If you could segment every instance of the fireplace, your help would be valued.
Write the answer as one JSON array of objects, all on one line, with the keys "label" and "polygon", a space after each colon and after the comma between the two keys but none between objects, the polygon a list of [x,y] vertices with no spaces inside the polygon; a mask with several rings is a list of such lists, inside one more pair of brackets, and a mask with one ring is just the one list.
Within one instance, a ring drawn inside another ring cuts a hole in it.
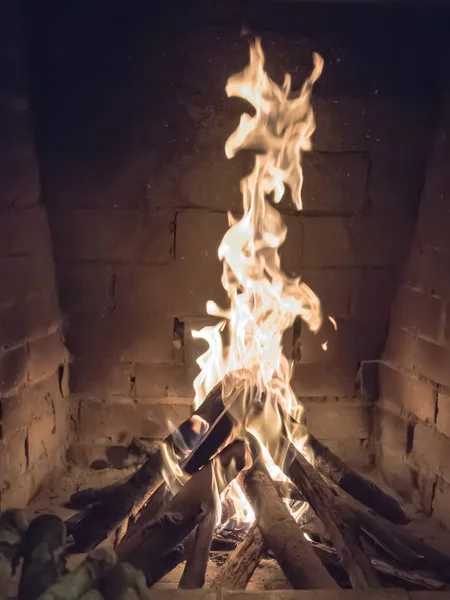
[{"label": "fireplace", "polygon": [[[228,161],[223,148],[247,108],[242,99],[225,98],[227,78],[246,67],[249,44],[260,35],[269,75],[280,85],[286,72],[292,74],[292,88],[297,91],[312,71],[314,51],[324,57],[324,70],[311,92],[315,123],[311,152],[302,148],[302,211],[297,211],[292,193],[277,206],[288,230],[280,251],[282,270],[290,277],[300,276],[319,298],[324,318],[318,333],[297,317],[283,335],[283,351],[293,365],[292,390],[304,409],[304,423],[314,442],[317,462],[325,448],[353,474],[362,473],[395,496],[410,515],[448,544],[450,477],[447,455],[450,448],[450,356],[448,345],[448,176],[449,132],[446,29],[450,15],[446,9],[415,5],[268,2],[187,7],[85,2],[63,8],[49,0],[43,4],[7,2],[0,20],[1,149],[0,190],[2,268],[0,382],[0,510],[30,505],[28,511],[71,515],[62,506],[75,490],[112,484],[135,472],[163,439],[191,416],[198,359],[208,346],[191,333],[218,321],[205,311],[208,299],[226,307],[218,247],[229,226],[227,210],[242,218],[240,182],[252,169],[255,153],[246,149]],[[252,528],[248,543],[258,544],[258,533]],[[173,572],[165,581],[179,583]]]}]

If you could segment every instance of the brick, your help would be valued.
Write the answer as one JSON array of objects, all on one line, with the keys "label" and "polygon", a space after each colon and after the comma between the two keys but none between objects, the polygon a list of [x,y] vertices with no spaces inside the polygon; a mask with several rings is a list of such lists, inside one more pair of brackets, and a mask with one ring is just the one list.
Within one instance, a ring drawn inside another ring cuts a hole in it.
[{"label": "brick", "polygon": [[29,343],[29,355],[28,378],[31,383],[47,377],[51,374],[56,371],[58,367],[66,361],[66,350],[61,336],[61,332],[57,330],[48,335],[33,341]]},{"label": "brick", "polygon": [[0,441],[0,509],[5,510],[11,508],[25,507],[30,497],[30,483],[26,473],[27,460],[26,451],[25,453],[27,435],[26,431],[22,430],[6,441]]},{"label": "brick", "polygon": [[411,501],[413,497],[415,489],[415,473],[409,464],[405,461],[404,457],[386,446],[382,446],[377,455],[377,467],[386,483],[406,500]]},{"label": "brick", "polygon": [[351,319],[354,330],[354,354],[358,361],[366,361],[380,358],[383,350],[388,330],[388,314],[384,315],[385,322],[382,322],[382,315],[378,316],[378,321],[369,317],[365,320],[359,319]]},{"label": "brick", "polygon": [[49,294],[45,291],[28,298],[26,298],[11,305],[0,308],[0,346],[11,346],[16,345],[25,340],[31,339],[49,331],[59,325],[61,320],[57,299],[54,294]]},{"label": "brick", "polygon": [[395,275],[391,269],[363,269],[358,271],[358,278],[353,299],[352,316],[361,319],[369,319],[383,325],[387,322],[389,315],[395,288]]},{"label": "brick", "polygon": [[366,186],[369,167],[369,162],[367,156],[354,153],[344,154],[304,153],[302,162],[304,178],[302,191],[303,209],[304,213],[317,213],[329,212],[335,214],[354,214],[359,213],[365,200]]},{"label": "brick", "polygon": [[40,416],[31,423],[28,430],[29,468],[31,469],[41,462],[45,462],[47,467],[53,462],[59,445],[59,440],[56,431],[55,415],[51,412]]},{"label": "brick", "polygon": [[[254,600],[360,600],[361,594],[359,590],[338,589],[322,590],[294,590],[278,589],[274,591],[254,591],[248,592],[223,590],[221,597],[224,600],[245,600],[250,596]],[[365,591],[365,597],[368,600],[409,600],[408,592],[400,589],[372,589],[367,589],[367,597]],[[191,600],[192,596],[185,600]],[[160,600],[166,600],[163,596]],[[448,600],[445,597],[441,600]],[[172,593],[174,599],[176,595]]]},{"label": "brick", "polygon": [[83,468],[90,468],[95,470],[110,469],[108,468],[119,469],[125,469],[137,464],[138,466],[144,458],[130,452],[128,446],[116,445],[82,444],[73,444],[67,449],[66,458],[70,463]]},{"label": "brick", "polygon": [[73,316],[69,323],[70,327],[67,336],[67,347],[72,354],[86,356],[101,356],[107,360],[112,359],[125,362],[160,363],[169,363],[173,361],[173,318],[157,315],[131,315],[125,320],[118,314],[101,316],[81,315]]},{"label": "brick", "polygon": [[226,306],[227,297],[221,283],[222,265],[218,262],[213,266],[206,266],[190,267],[180,262],[170,265],[125,267],[116,270],[115,291],[115,310],[119,313],[126,315],[130,313],[147,314],[154,313],[176,315],[180,318],[184,315],[204,315],[206,311],[206,304],[208,300],[213,300],[221,306]]},{"label": "brick", "polygon": [[305,267],[367,266],[379,267],[386,266],[395,266],[401,263],[404,258],[410,242],[412,230],[412,221],[404,217],[400,218],[371,216],[372,217],[317,217],[303,218],[304,233],[302,262]]},{"label": "brick", "polygon": [[[443,252],[450,252],[450,244],[447,233],[450,226],[450,214],[447,206],[436,206],[436,203],[431,201],[425,196],[418,221],[417,232],[421,242]],[[445,191],[443,190],[441,194]]]},{"label": "brick", "polygon": [[396,327],[404,329],[425,339],[438,343],[443,341],[444,325],[444,304],[442,300],[436,296],[432,296],[429,292],[425,292],[406,286],[402,286],[398,292],[393,305],[392,316],[392,321]]},{"label": "brick", "polygon": [[450,516],[448,508],[450,500],[450,484],[442,479],[439,479],[436,488],[432,506],[433,510],[433,518],[446,528],[450,530]]},{"label": "brick", "polygon": [[335,364],[310,364],[306,365],[300,364],[295,365],[293,377],[291,381],[292,388],[297,397],[351,397],[355,395],[356,379],[356,364],[351,364],[353,363],[342,356],[342,360]]},{"label": "brick", "polygon": [[184,366],[178,365],[171,366],[163,365],[157,367],[149,365],[139,364],[135,364],[135,390],[136,398],[152,398],[175,397],[192,399],[194,395],[193,382],[193,377],[189,369]]},{"label": "brick", "polygon": [[16,395],[3,399],[2,412],[3,432],[5,439],[9,439],[17,431],[28,426],[33,421],[40,418],[45,414],[51,415],[55,413],[57,399],[59,395],[59,388],[57,376],[56,374],[46,380],[29,387],[21,389]]},{"label": "brick", "polygon": [[163,404],[140,405],[133,403],[105,403],[86,401],[81,402],[78,433],[85,443],[92,441],[99,443],[106,440],[114,442],[134,437],[164,438],[169,432],[169,422],[177,426],[191,414],[189,405]]},{"label": "brick", "polygon": [[218,255],[218,249],[223,237],[228,229],[228,223],[226,214],[218,213],[212,213],[200,210],[188,210],[178,212],[176,218],[176,260],[184,263],[190,266],[194,264],[200,266],[206,265],[210,266],[219,262]]},{"label": "brick", "polygon": [[369,148],[366,129],[366,103],[364,99],[349,95],[325,98],[318,96],[314,98],[314,111],[316,122],[316,128],[313,138],[313,146],[316,151],[325,152],[365,151]]},{"label": "brick", "polygon": [[357,404],[344,400],[330,400],[324,402],[316,401],[304,401],[306,412],[306,424],[311,433],[320,439],[346,439],[350,437],[356,439],[367,439],[369,435],[370,423],[370,407]]},{"label": "brick", "polygon": [[149,215],[141,210],[107,209],[74,209],[49,212],[54,244],[55,257],[59,259],[82,260],[125,261],[133,260],[144,263],[162,263],[170,260],[172,249],[171,214],[160,210]]},{"label": "brick", "polygon": [[41,254],[49,256],[50,248],[50,237],[49,228],[45,206],[41,206],[25,209],[15,209],[8,212],[0,217],[7,219],[9,236],[10,251],[12,255],[16,255],[35,256]]},{"label": "brick", "polygon": [[[126,396],[131,394],[132,390],[132,382],[135,370],[133,365],[128,362],[117,362],[105,360],[102,356],[94,356],[89,358],[75,357],[70,366],[70,389],[72,394],[81,394],[85,396],[90,396],[94,398],[104,398],[110,395],[115,395]],[[162,366],[152,368],[157,372],[166,367]]]},{"label": "brick", "polygon": [[19,301],[27,297],[40,292],[44,289],[48,292],[56,293],[55,276],[52,263],[49,257],[16,256],[9,258],[0,260],[0,281],[4,282],[0,290],[0,304]]},{"label": "brick", "polygon": [[422,245],[419,257],[419,274],[422,289],[428,291],[433,295],[445,299],[450,296],[450,253],[444,252],[428,245]]},{"label": "brick", "polygon": [[447,390],[445,393],[439,391],[438,395],[437,406],[437,417],[436,424],[439,431],[445,435],[450,438],[450,396]]},{"label": "brick", "polygon": [[407,371],[412,372],[414,368],[416,357],[416,347],[417,341],[414,334],[396,327],[391,327],[387,337],[382,357],[394,366],[398,366]]},{"label": "brick", "polygon": [[418,373],[434,382],[445,385],[450,385],[450,349],[428,341],[424,339],[417,339],[416,354],[416,368]]},{"label": "brick", "polygon": [[436,474],[446,481],[450,483],[450,466],[448,462],[448,457],[450,450],[450,439],[438,433],[431,428],[419,423],[415,426],[412,456],[413,460],[422,472],[429,474]]},{"label": "brick", "polygon": [[0,394],[6,394],[20,385],[26,380],[28,363],[28,352],[25,344],[13,349],[0,352]]},{"label": "brick", "polygon": [[429,383],[407,375],[398,371],[386,364],[380,364],[380,395],[381,399],[392,403],[413,414],[423,421],[434,422],[435,408],[435,393],[433,388]]},{"label": "brick", "polygon": [[387,447],[392,452],[396,453],[399,457],[407,454],[408,421],[403,417],[397,415],[388,410],[377,409],[375,413],[376,433],[375,431],[376,438],[382,445]]},{"label": "brick", "polygon": [[373,361],[362,361],[358,372],[359,394],[363,400],[373,404],[379,399],[379,369],[380,361],[375,360]]},{"label": "brick", "polygon": [[321,303],[322,310],[324,315],[330,315],[336,318],[349,318],[351,311],[351,304],[358,276],[357,270],[345,268],[330,269],[324,268],[313,269],[301,269],[302,280],[307,284],[318,297]]},{"label": "brick", "polygon": [[321,439],[332,452],[333,452],[351,468],[358,469],[365,469],[373,465],[374,455],[374,450],[373,445],[370,439],[356,439],[352,437],[349,437],[345,439]]},{"label": "brick", "polygon": [[377,154],[371,156],[371,165],[367,193],[372,213],[391,213],[399,210],[414,215],[419,205],[424,176],[424,165],[421,161],[408,162],[396,161],[381,155]]},{"label": "brick", "polygon": [[[333,363],[341,356],[346,356],[350,360],[354,359],[355,355],[355,334],[354,325],[352,321],[344,319],[337,319],[337,330],[328,319],[324,319],[322,326],[317,333],[312,333],[306,325],[302,325],[301,337],[300,338],[301,364],[326,363]],[[326,350],[323,348],[326,343]]]},{"label": "brick", "polygon": [[114,266],[98,263],[78,262],[80,263],[58,262],[57,267],[57,273],[60,303],[63,311],[70,314],[80,312],[86,313],[107,312],[112,312],[116,309],[115,296],[116,278]]}]

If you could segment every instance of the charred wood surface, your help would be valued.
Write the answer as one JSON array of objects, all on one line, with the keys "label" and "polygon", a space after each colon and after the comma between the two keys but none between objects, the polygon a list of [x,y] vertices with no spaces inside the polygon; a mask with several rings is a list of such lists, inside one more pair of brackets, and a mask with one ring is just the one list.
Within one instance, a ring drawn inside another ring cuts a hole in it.
[{"label": "charred wood surface", "polygon": [[28,521],[25,512],[21,510],[8,510],[0,514],[0,600],[6,599],[8,592],[8,583],[12,574],[13,574],[19,558],[20,549],[23,536],[27,529],[28,525]]},{"label": "charred wood surface", "polygon": [[344,567],[348,573],[353,588],[362,588],[377,587],[380,585],[374,569],[362,549],[358,534],[358,524],[351,511],[347,512],[331,489],[315,469],[293,445],[289,444],[284,471],[298,487],[324,525],[342,561]]},{"label": "charred wood surface", "polygon": [[116,558],[113,552],[100,548],[91,553],[78,567],[65,575],[48,588],[39,598],[39,600],[77,600],[88,592],[99,580],[112,570]]},{"label": "charred wood surface", "polygon": [[[158,448],[152,454],[148,453],[146,461],[128,480],[120,485],[109,490],[98,502],[88,509],[77,519],[72,519],[69,530],[75,541],[74,551],[83,552],[91,549],[110,536],[121,524],[125,520],[136,514],[145,504],[149,498],[162,482],[161,470],[163,465],[161,452]],[[193,447],[197,439],[199,425],[204,422],[210,428],[224,412],[225,408],[222,397],[222,383],[214,388],[194,414],[180,425],[177,431],[166,438],[165,443],[178,451],[177,439],[182,439],[184,444]],[[203,466],[208,460],[203,457],[201,461],[197,458],[196,462],[197,466]],[[236,396],[240,393],[237,388]]]},{"label": "charred wood surface", "polygon": [[196,528],[195,539],[191,550],[187,558],[186,565],[179,583],[179,588],[184,589],[198,589],[204,587],[206,573],[211,547],[214,532],[216,527],[217,512],[214,506]]},{"label": "charred wood surface", "polygon": [[407,524],[409,521],[404,512],[396,500],[382,491],[376,484],[357,473],[351,469],[324,444],[311,435],[308,437],[308,443],[314,453],[314,467],[323,475],[332,481],[360,502],[392,522],[398,524]]},{"label": "charred wood surface", "polygon": [[[146,567],[158,556],[164,556],[168,553],[203,520],[209,510],[214,506],[216,501],[214,488],[216,484],[219,495],[245,465],[246,455],[245,443],[241,441],[235,441],[227,447],[207,465],[195,474],[190,479],[156,517],[145,526],[136,531],[135,535],[123,540],[117,547],[116,551],[120,559],[128,561],[146,573]],[[218,470],[221,475],[215,482],[215,474]]]},{"label": "charred wood surface", "polygon": [[339,587],[323,566],[306,540],[300,528],[293,518],[273,485],[271,478],[264,466],[257,460],[250,470],[246,471],[244,479],[244,486],[245,492],[255,512],[257,522],[267,546],[273,553],[278,563],[294,589],[331,589]]},{"label": "charred wood surface", "polygon": [[258,526],[255,523],[248,532],[244,540],[230,553],[219,574],[210,588],[214,589],[245,590],[264,553],[265,548],[264,539]]},{"label": "charred wood surface", "polygon": [[57,516],[50,514],[45,514],[37,517],[32,521],[23,539],[21,550],[23,561],[18,596],[19,600],[35,600],[50,586],[62,576],[66,571],[65,567],[64,546],[66,542],[66,527],[64,522]]}]

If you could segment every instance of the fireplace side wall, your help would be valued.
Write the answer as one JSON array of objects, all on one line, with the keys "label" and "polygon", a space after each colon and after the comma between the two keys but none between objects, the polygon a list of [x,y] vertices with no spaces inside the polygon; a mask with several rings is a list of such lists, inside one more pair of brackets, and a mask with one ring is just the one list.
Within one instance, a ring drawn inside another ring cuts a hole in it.
[{"label": "fireplace side wall", "polygon": [[404,496],[446,526],[450,526],[448,507],[450,499],[450,376],[450,189],[450,87],[447,80],[446,90],[443,94],[440,120],[432,152],[428,163],[418,222],[409,257],[393,307],[389,334],[383,356],[384,361],[379,366],[379,391],[377,403],[378,442],[378,463],[387,482]]},{"label": "fireplace side wall", "polygon": [[66,351],[61,336],[61,318],[57,301],[56,284],[46,211],[40,201],[40,185],[25,65],[23,38],[16,1],[1,2],[0,15],[0,370],[0,509],[25,505],[47,476],[60,466],[67,437],[68,398],[63,398],[64,372],[66,361]]},{"label": "fireplace side wall", "polygon": [[[217,248],[227,226],[226,210],[240,210],[239,181],[252,165],[248,154],[227,162],[223,148],[246,106],[225,97],[226,78],[246,65],[249,41],[239,36],[241,17],[231,24],[198,24],[187,15],[158,23],[156,18],[124,21],[113,15],[95,14],[95,8],[61,16],[55,8],[51,29],[37,10],[29,24],[43,193],[49,212],[62,308],[67,318],[67,343],[72,356],[70,382],[78,442],[71,447],[70,459],[86,467],[113,445],[126,443],[132,435],[159,437],[189,414],[198,352],[189,332],[205,323],[205,304],[208,299],[224,302]],[[301,6],[289,7],[308,31],[270,31],[274,15],[268,14],[263,39],[269,70],[280,81],[285,71],[293,71],[296,88],[310,71],[312,50],[324,53],[325,71],[312,99],[318,120],[313,153],[305,156],[304,212],[300,216],[286,203],[281,206],[290,232],[281,256],[286,271],[302,275],[323,301],[324,313],[337,319],[337,334],[328,320],[319,337],[311,336],[304,326],[288,334],[285,349],[295,357],[294,390],[305,405],[309,427],[351,463],[363,466],[371,463],[371,405],[358,391],[358,369],[361,361],[378,358],[383,347],[397,272],[409,246],[421,188],[430,128],[427,92],[417,71],[427,68],[423,50],[412,58],[399,51],[408,41],[397,40],[399,31],[408,36],[409,24],[390,28],[383,16],[374,39],[360,34],[374,15],[363,16],[361,28],[345,17],[303,16]],[[329,350],[324,352],[321,345],[327,339]]]}]

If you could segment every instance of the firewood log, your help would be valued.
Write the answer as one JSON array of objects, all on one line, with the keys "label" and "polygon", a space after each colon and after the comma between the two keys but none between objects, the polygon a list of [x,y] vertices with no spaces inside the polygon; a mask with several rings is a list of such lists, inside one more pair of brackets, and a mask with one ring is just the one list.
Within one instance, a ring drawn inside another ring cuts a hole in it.
[{"label": "firewood log", "polygon": [[179,583],[179,589],[198,589],[204,586],[208,561],[210,553],[213,535],[216,527],[217,517],[217,512],[214,506],[196,528],[195,539],[190,553],[189,553],[183,573]]},{"label": "firewood log", "polygon": [[140,571],[136,569],[129,563],[122,562],[116,565],[108,575],[101,581],[99,586],[102,594],[105,600],[130,600],[134,597],[144,599],[148,590],[144,574]]},{"label": "firewood log", "polygon": [[[236,440],[219,453],[211,462],[193,475],[190,479],[156,517],[145,526],[138,530],[135,535],[123,540],[116,548],[119,558],[129,562],[146,573],[146,568],[156,556],[164,556],[172,550],[185,536],[189,534],[215,504],[216,500],[216,493],[220,494],[246,464],[246,447],[243,441]],[[220,473],[216,478],[215,473]]]},{"label": "firewood log", "polygon": [[21,510],[8,510],[0,514],[0,600],[6,600],[8,592],[8,585],[10,578],[14,571],[18,560],[22,538],[26,531],[28,526],[28,521],[25,512]]},{"label": "firewood log", "polygon": [[244,540],[230,553],[219,574],[210,587],[213,589],[245,590],[264,553],[265,548],[264,539],[258,526],[255,523],[249,530]]},{"label": "firewood log", "polygon": [[298,450],[289,442],[288,449],[283,467],[284,471],[298,487],[324,525],[343,563],[344,567],[348,573],[353,587],[358,588],[378,587],[380,585],[375,572],[370,562],[363,552],[358,535],[358,523],[351,513],[344,518],[337,498],[327,484]]},{"label": "firewood log", "polygon": [[64,552],[64,546],[66,542],[66,525],[57,515],[44,514],[35,518],[31,523],[23,539],[21,550],[23,561],[18,596],[19,600],[35,600],[51,585],[66,572]]},{"label": "firewood log", "polygon": [[[145,505],[149,498],[162,482],[161,470],[163,465],[161,452],[159,449],[152,454],[149,453],[146,461],[127,481],[111,490],[98,502],[84,512],[79,518],[71,519],[68,530],[75,540],[73,551],[82,552],[91,549],[110,536],[121,524],[124,520],[133,516]],[[167,437],[165,443],[174,448],[175,452],[179,452],[177,440],[182,438],[184,444],[194,446],[199,437],[197,432],[200,422],[209,427],[213,426],[219,417],[226,414],[222,393],[222,384],[218,384],[210,393],[205,400],[192,416],[181,424],[177,431]],[[241,379],[236,383],[233,397],[230,401],[235,400],[245,388],[245,380]],[[204,457],[197,463],[200,467],[208,461],[209,457],[205,461]],[[228,426],[229,430],[225,436],[224,441],[231,431],[232,425],[231,420]],[[197,461],[199,456],[198,451],[195,456]],[[210,456],[214,453],[209,447]]]},{"label": "firewood log", "polygon": [[409,520],[396,500],[385,493],[371,481],[365,478],[351,469],[324,444],[309,434],[308,443],[314,454],[314,467],[323,475],[332,481],[349,494],[362,503],[390,521],[397,524],[407,524]]},{"label": "firewood log", "polygon": [[115,553],[104,548],[99,548],[91,553],[77,568],[65,575],[48,588],[44,593],[39,596],[39,600],[77,600],[88,592],[100,578],[111,571],[116,561]]},{"label": "firewood log", "polygon": [[257,522],[267,546],[271,550],[284,573],[294,589],[331,589],[339,587],[315,555],[300,529],[273,485],[269,474],[260,461],[256,460],[252,468],[245,472],[244,483],[244,490],[255,512]]}]

